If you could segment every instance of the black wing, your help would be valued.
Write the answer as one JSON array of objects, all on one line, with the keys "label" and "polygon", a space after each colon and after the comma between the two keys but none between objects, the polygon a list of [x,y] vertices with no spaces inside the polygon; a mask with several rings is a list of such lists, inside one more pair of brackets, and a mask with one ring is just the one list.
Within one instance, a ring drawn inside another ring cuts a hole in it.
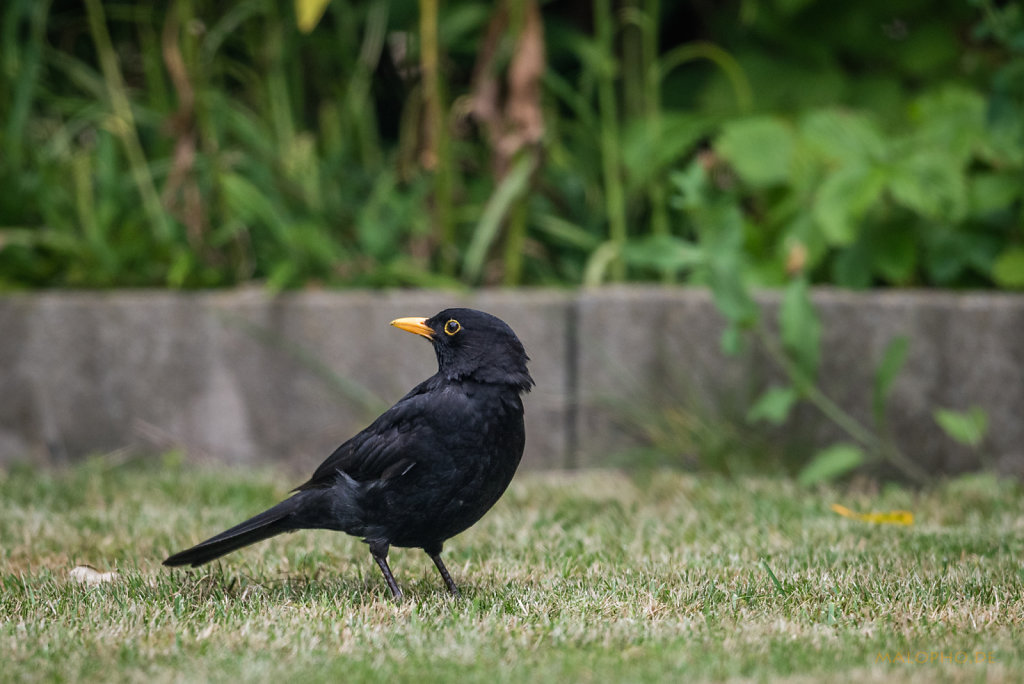
[{"label": "black wing", "polygon": [[388,479],[402,475],[415,465],[418,457],[423,455],[430,441],[431,422],[428,413],[436,409],[429,379],[415,388],[362,431],[338,447],[317,469],[308,481],[297,487],[294,491],[328,488],[334,485],[340,471],[357,481]]}]

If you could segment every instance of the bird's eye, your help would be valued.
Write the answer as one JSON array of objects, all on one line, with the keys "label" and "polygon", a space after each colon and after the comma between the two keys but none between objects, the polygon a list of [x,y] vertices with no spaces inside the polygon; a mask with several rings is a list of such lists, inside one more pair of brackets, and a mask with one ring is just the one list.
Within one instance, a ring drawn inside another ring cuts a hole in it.
[{"label": "bird's eye", "polygon": [[454,319],[449,319],[445,325],[444,330],[445,333],[450,336],[457,334],[461,330],[461,326],[459,322]]}]

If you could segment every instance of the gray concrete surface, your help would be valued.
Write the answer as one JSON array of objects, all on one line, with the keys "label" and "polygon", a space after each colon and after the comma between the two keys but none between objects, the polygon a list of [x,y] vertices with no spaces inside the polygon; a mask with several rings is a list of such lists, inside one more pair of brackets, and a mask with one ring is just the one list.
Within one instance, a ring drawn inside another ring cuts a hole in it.
[{"label": "gray concrete surface", "polygon": [[[623,415],[681,402],[691,409],[735,417],[779,373],[756,348],[736,358],[723,355],[719,342],[724,325],[707,293],[699,289],[623,287],[583,291],[379,292],[304,292],[272,296],[258,290],[202,293],[133,292],[16,294],[0,297],[0,464],[27,460],[56,463],[123,448],[147,451],[184,448],[192,458],[242,463],[281,461],[308,469],[436,367],[429,345],[386,325],[394,317],[433,314],[446,306],[465,305],[490,311],[510,322],[530,352],[537,388],[527,397],[527,468],[559,468],[598,465],[638,443]],[[887,342],[898,334],[910,338],[910,354],[891,396],[888,427],[907,453],[928,469],[955,472],[977,467],[980,454],[952,443],[931,419],[934,407],[962,409],[978,404],[988,412],[991,428],[982,452],[1000,472],[1024,474],[1024,296],[909,292],[855,293],[825,290],[814,293],[824,322],[823,389],[843,407],[869,422],[872,376]],[[802,409],[773,437],[795,450],[842,438],[835,428],[812,410]],[[767,292],[759,298],[770,320],[777,305],[778,296]]]}]

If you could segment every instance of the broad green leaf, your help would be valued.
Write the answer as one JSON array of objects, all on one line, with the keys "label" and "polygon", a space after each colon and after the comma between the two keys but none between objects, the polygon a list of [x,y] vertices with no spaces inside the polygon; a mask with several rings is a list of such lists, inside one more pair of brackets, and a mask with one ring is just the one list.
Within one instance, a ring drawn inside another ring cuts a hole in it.
[{"label": "broad green leaf", "polygon": [[805,486],[812,485],[823,482],[832,482],[842,477],[861,465],[865,462],[864,452],[860,447],[847,443],[839,443],[826,448],[816,453],[809,464],[802,469],[798,476],[798,481]]},{"label": "broad green leaf", "polygon": [[868,210],[878,201],[885,186],[885,175],[880,170],[861,165],[845,166],[829,175],[817,190],[812,209],[812,213],[827,242],[833,245],[846,245],[854,241],[858,233],[860,221]]},{"label": "broad green leaf", "polygon": [[779,312],[780,333],[784,347],[808,380],[814,377],[820,360],[821,323],[811,301],[807,279],[802,277],[793,280],[785,289]]},{"label": "broad green leaf", "polygon": [[754,322],[757,317],[757,308],[742,279],[742,275],[738,262],[735,268],[731,268],[719,261],[709,275],[709,282],[715,303],[721,313],[732,322],[745,326]]},{"label": "broad green leaf", "polygon": [[719,154],[728,161],[744,181],[755,187],[764,187],[785,182],[789,178],[795,146],[795,138],[792,128],[779,118],[764,116],[733,121],[725,125],[715,145]]},{"label": "broad green leaf", "polygon": [[708,278],[708,283],[711,288],[715,304],[724,317],[735,323],[745,326],[756,320],[758,310],[743,279],[742,260],[738,257],[734,259],[729,259],[720,257],[711,260]]},{"label": "broad green leaf", "polygon": [[652,268],[665,272],[676,272],[694,267],[704,262],[704,252],[699,246],[689,241],[671,235],[661,235],[627,242],[622,251],[622,256],[628,264]]},{"label": "broad green leaf", "polygon": [[[985,126],[985,136],[977,155],[996,168],[1019,168],[1024,162],[1024,145],[1019,144],[1024,137],[1024,103],[1016,92],[1020,83],[1024,82],[1024,60],[1017,59],[1014,67],[1011,62],[996,74],[986,107]],[[1024,30],[1018,39],[1018,43],[1024,43]]]},{"label": "broad green leaf", "polygon": [[846,166],[851,165],[865,166],[886,156],[886,143],[878,128],[871,119],[864,115],[835,109],[822,109],[810,113],[801,120],[798,129],[801,140],[814,152],[828,161]]},{"label": "broad green leaf", "polygon": [[1008,289],[1024,289],[1024,246],[1014,246],[1006,249],[999,255],[992,267],[992,277],[999,286]]},{"label": "broad green leaf", "polygon": [[780,425],[787,419],[793,406],[799,398],[799,393],[792,387],[784,387],[776,386],[768,389],[757,400],[747,413],[746,420],[751,423],[762,421],[775,425]]},{"label": "broad green leaf", "polygon": [[949,437],[963,445],[976,448],[981,445],[987,431],[988,423],[987,413],[979,407],[973,407],[965,411],[958,411],[938,408],[934,412],[934,418],[938,424]]},{"label": "broad green leaf", "polygon": [[732,198],[715,197],[705,199],[701,206],[693,209],[689,212],[696,225],[700,244],[712,258],[724,257],[733,258],[743,253],[745,224],[743,214],[737,202]]},{"label": "broad green leaf", "polygon": [[719,198],[689,210],[690,215],[698,226],[699,244],[704,254],[708,285],[711,289],[717,308],[730,321],[745,327],[756,320],[759,311],[751,296],[748,286],[744,279],[747,270],[743,247],[744,227],[742,214],[735,203]]},{"label": "broad green leaf", "polygon": [[979,217],[984,217],[996,212],[1010,210],[1014,202],[1024,194],[1024,188],[1018,175],[1009,173],[979,172],[970,175],[967,188],[968,195],[969,215]]},{"label": "broad green leaf", "polygon": [[983,95],[959,86],[947,85],[916,98],[910,108],[910,117],[917,126],[914,136],[913,144],[916,149],[939,152],[951,159],[952,163],[958,166],[968,163],[972,153],[982,146],[987,134],[985,116],[986,103]]},{"label": "broad green leaf", "polygon": [[884,418],[885,404],[893,383],[905,363],[909,347],[908,339],[904,336],[900,336],[891,340],[885,349],[882,359],[876,368],[873,389],[873,399],[872,404],[876,422],[881,423]]},{"label": "broad green leaf", "polygon": [[691,151],[699,140],[708,135],[714,124],[712,118],[688,114],[666,114],[658,118],[656,123],[649,118],[640,119],[628,126],[623,137],[622,150],[622,162],[626,172],[626,178],[629,188],[643,191],[661,173],[675,165]]},{"label": "broad green leaf", "polygon": [[693,212],[701,210],[706,204],[706,191],[708,184],[707,171],[695,160],[681,170],[672,172],[669,177],[670,182],[675,191],[670,200],[672,206],[685,212]]},{"label": "broad green leaf", "polygon": [[720,346],[724,353],[730,356],[735,356],[742,352],[744,339],[742,333],[743,332],[738,324],[734,323],[730,323],[723,331],[720,340]]},{"label": "broad green leaf", "polygon": [[954,221],[960,220],[967,212],[967,187],[963,171],[955,158],[939,148],[927,148],[898,159],[891,167],[887,187],[895,202],[927,218]]}]

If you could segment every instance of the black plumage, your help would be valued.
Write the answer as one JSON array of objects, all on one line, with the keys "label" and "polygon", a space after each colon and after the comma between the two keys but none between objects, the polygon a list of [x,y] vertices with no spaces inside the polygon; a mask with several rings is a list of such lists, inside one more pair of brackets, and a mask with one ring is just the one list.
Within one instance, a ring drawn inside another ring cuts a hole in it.
[{"label": "black plumage", "polygon": [[402,595],[386,561],[390,546],[421,548],[431,557],[451,594],[459,593],[440,557],[444,542],[474,524],[494,505],[509,484],[521,460],[525,439],[521,394],[532,387],[525,350],[509,326],[491,314],[458,307],[441,312],[429,319],[411,318],[392,320],[392,325],[430,339],[437,356],[438,372],[409,392],[368,427],[338,447],[288,499],[242,523],[163,561],[167,566],[198,566],[232,551],[281,533],[304,529],[333,529],[364,538],[395,599]]}]

